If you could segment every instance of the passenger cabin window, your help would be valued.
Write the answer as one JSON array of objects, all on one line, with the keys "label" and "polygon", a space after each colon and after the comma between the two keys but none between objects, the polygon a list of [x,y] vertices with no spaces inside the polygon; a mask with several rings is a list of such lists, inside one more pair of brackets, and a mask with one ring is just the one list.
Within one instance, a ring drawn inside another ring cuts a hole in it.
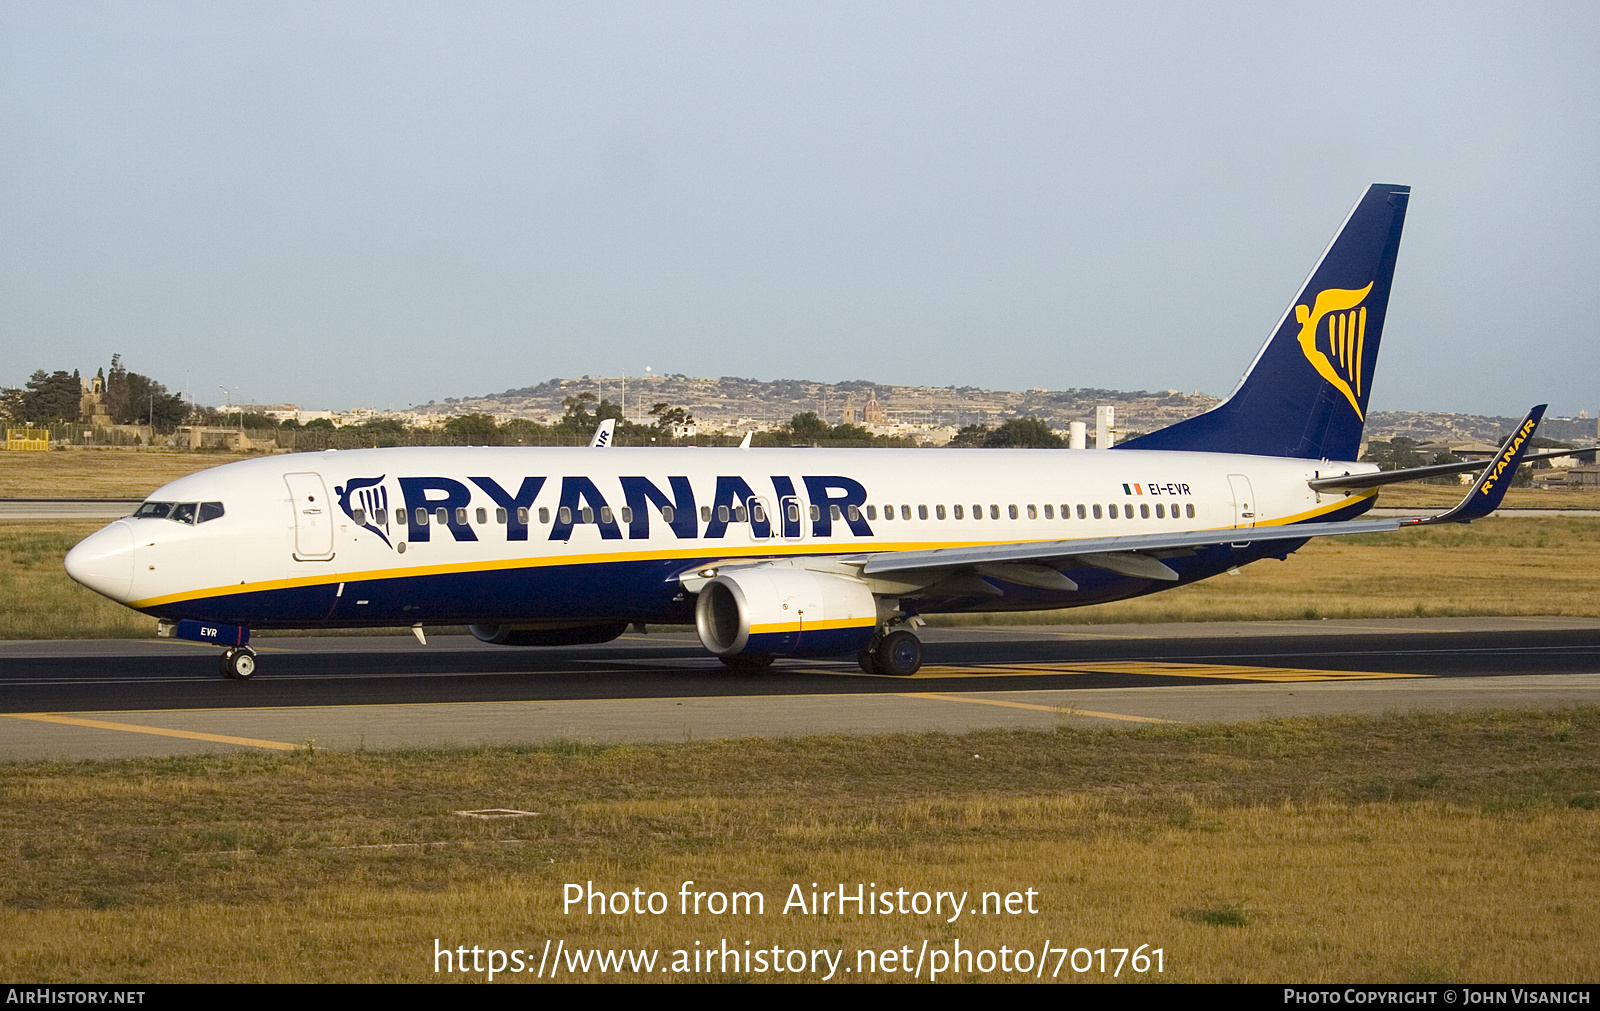
[{"label": "passenger cabin window", "polygon": [[563,506],[558,509],[558,518],[560,523],[564,525],[569,525],[572,521],[572,516],[571,507]]},{"label": "passenger cabin window", "polygon": [[631,524],[633,520],[633,510],[629,507],[625,506],[620,508],[619,513],[621,519],[623,523]]},{"label": "passenger cabin window", "polygon": [[717,506],[717,518],[718,522],[726,524],[730,521],[731,517],[729,507],[725,505]]},{"label": "passenger cabin window", "polygon": [[1044,518],[1048,520],[1054,518],[1053,504],[1046,504],[1044,507]]},{"label": "passenger cabin window", "polygon": [[743,506],[735,506],[733,509],[733,521],[739,523],[747,522],[747,509]]},{"label": "passenger cabin window", "polygon": [[415,507],[414,517],[416,525],[425,526],[428,524],[428,511],[423,507]]},{"label": "passenger cabin window", "polygon": [[1150,518],[1150,509],[1148,504],[1141,504],[1139,508],[1141,518],[1147,519]]},{"label": "passenger cabin window", "polygon": [[[538,521],[542,524],[548,524],[550,521],[550,512],[548,507],[541,507],[538,511]],[[526,517],[526,509],[519,509],[519,517]]]},{"label": "passenger cabin window", "polygon": [[476,522],[480,525],[487,525],[487,513],[485,508],[480,507],[476,511]]},{"label": "passenger cabin window", "polygon": [[[497,524],[504,525],[508,522],[508,512],[504,507],[496,509],[496,520]],[[519,510],[519,521],[526,524],[526,507]]]},{"label": "passenger cabin window", "polygon": [[830,505],[830,515],[832,521],[840,521],[842,518],[842,511],[838,505]]},{"label": "passenger cabin window", "polygon": [[1008,515],[1010,519],[1014,520],[1018,519],[1019,514],[1018,511],[1018,507],[1015,503],[1008,506]]},{"label": "passenger cabin window", "polygon": [[613,523],[613,512],[610,506],[605,506],[601,508],[600,514],[602,523],[609,524]]},{"label": "passenger cabin window", "polygon": [[674,521],[675,511],[671,505],[662,505],[660,511],[663,522],[670,524]]},{"label": "passenger cabin window", "polygon": [[1093,518],[1098,519],[1102,519],[1102,507],[1098,504],[1093,504]]},{"label": "passenger cabin window", "polygon": [[918,518],[922,520],[927,520],[929,516],[928,507],[920,503],[917,508]]},{"label": "passenger cabin window", "polygon": [[711,507],[707,505],[702,505],[700,509],[701,517],[700,516],[702,522],[710,522],[711,518]]},{"label": "passenger cabin window", "polygon": [[[1076,512],[1079,519],[1086,519],[1086,509],[1085,505],[1080,503],[1076,507]],[[1097,505],[1095,509],[1095,518],[1099,518],[1099,509]]]},{"label": "passenger cabin window", "polygon": [[997,504],[991,504],[989,508],[989,514],[991,519],[996,520],[1000,519],[999,508]]},{"label": "passenger cabin window", "polygon": [[868,505],[866,508],[866,515],[869,520],[877,520],[877,509],[875,505]]},{"label": "passenger cabin window", "polygon": [[448,514],[445,507],[439,507],[435,509],[434,517],[437,523],[441,525],[448,525]]},{"label": "passenger cabin window", "polygon": [[468,521],[468,515],[466,507],[457,507],[455,511],[455,519],[457,525],[466,525]]},{"label": "passenger cabin window", "polygon": [[858,521],[861,517],[860,509],[855,505],[849,505],[846,511],[849,521],[853,522]]},{"label": "passenger cabin window", "polygon": [[894,506],[889,505],[884,507],[883,516],[886,521],[892,521],[895,517],[895,513]]},{"label": "passenger cabin window", "polygon": [[910,520],[911,516],[911,507],[907,504],[902,504],[900,507],[900,511],[901,519],[906,520]]},{"label": "passenger cabin window", "polygon": [[359,526],[366,526],[366,516],[364,510],[360,508],[354,508],[351,513],[352,520]]},{"label": "passenger cabin window", "polygon": [[585,524],[594,524],[594,512],[591,506],[585,506],[580,509],[581,522]]},{"label": "passenger cabin window", "polygon": [[935,507],[935,514],[937,519],[942,520],[946,519],[946,509],[944,505],[940,504]]},{"label": "passenger cabin window", "polygon": [[1164,504],[1158,503],[1155,507],[1155,516],[1159,519],[1165,518],[1165,509]]},{"label": "passenger cabin window", "polygon": [[1031,504],[1026,506],[1027,516],[1030,520],[1038,519],[1037,512],[1035,505]]},{"label": "passenger cabin window", "polygon": [[957,504],[953,506],[953,513],[954,519],[959,520],[965,519],[963,505]]},{"label": "passenger cabin window", "polygon": [[1195,518],[1195,506],[1191,503],[1187,503],[1185,506],[1185,510],[1187,518]]},{"label": "passenger cabin window", "polygon": [[1123,506],[1123,513],[1125,518],[1129,519],[1133,519],[1133,507],[1130,503]]},{"label": "passenger cabin window", "polygon": [[820,521],[821,517],[820,507],[816,504],[812,504],[809,511],[810,515],[810,519],[814,522]]},{"label": "passenger cabin window", "polygon": [[[517,511],[518,522],[523,525],[527,525],[529,517],[529,512],[527,507],[519,507]],[[547,510],[540,509],[540,521],[545,522],[547,518]],[[504,510],[500,510],[503,522]]]}]

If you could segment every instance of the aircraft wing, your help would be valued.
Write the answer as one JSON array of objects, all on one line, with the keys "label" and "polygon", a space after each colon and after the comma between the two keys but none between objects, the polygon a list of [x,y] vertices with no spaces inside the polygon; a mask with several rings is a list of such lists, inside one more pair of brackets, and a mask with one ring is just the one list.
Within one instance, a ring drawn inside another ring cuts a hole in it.
[{"label": "aircraft wing", "polygon": [[862,563],[861,574],[868,576],[941,569],[980,569],[985,565],[1028,563],[1056,568],[1066,564],[1078,564],[1157,579],[1177,580],[1178,574],[1160,561],[1161,554],[1219,545],[1252,544],[1274,541],[1302,541],[1315,537],[1395,531],[1404,527],[1446,523],[1463,523],[1486,516],[1499,506],[1541,420],[1546,405],[1539,405],[1518,425],[1457,506],[1441,515],[1153,533],[1108,537],[1012,543],[878,553],[845,560]]},{"label": "aircraft wing", "polygon": [[[1142,554],[1157,562],[1161,553],[1216,545],[1306,540],[1312,537],[1396,531],[1404,526],[1423,524],[1425,518],[1413,517],[1331,522],[1145,534],[877,553],[865,557],[862,574],[872,575],[928,569],[965,568],[987,564],[1024,562],[1039,564],[1077,560],[1094,567],[1105,567],[1117,572],[1118,558],[1108,556]],[[1152,567],[1147,574],[1163,579],[1160,570]]]}]

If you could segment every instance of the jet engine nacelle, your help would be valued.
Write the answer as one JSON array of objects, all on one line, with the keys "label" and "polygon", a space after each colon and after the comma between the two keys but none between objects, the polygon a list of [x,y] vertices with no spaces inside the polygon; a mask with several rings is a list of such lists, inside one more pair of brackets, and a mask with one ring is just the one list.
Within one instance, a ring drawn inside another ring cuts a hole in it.
[{"label": "jet engine nacelle", "polygon": [[703,646],[720,657],[827,656],[857,652],[874,639],[878,623],[876,601],[865,583],[849,576],[817,572],[780,565],[762,565],[722,572],[701,586],[696,605],[696,627]]}]

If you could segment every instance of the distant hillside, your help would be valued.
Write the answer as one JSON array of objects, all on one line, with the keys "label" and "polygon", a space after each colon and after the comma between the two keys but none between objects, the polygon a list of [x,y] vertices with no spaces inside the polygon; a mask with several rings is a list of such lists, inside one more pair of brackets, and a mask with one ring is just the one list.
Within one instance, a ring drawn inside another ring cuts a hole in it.
[{"label": "distant hillside", "polygon": [[[1013,417],[1038,416],[1060,431],[1072,421],[1083,421],[1093,430],[1096,406],[1115,405],[1123,433],[1151,431],[1210,409],[1219,402],[1215,396],[1171,390],[1158,392],[1095,389],[1000,391],[971,387],[901,386],[862,379],[835,383],[794,380],[764,381],[738,377],[700,378],[677,375],[626,378],[625,403],[628,418],[644,419],[655,402],[688,409],[704,429],[772,428],[803,412],[814,412],[832,424],[844,420],[847,409],[858,423],[870,398],[875,396],[887,424],[949,430],[971,424],[995,425]],[[452,415],[477,412],[549,422],[561,418],[564,399],[587,391],[614,403],[623,402],[625,385],[621,379],[584,377],[548,381],[479,397],[455,398],[421,407],[418,412]],[[1520,418],[1429,412],[1372,412],[1365,430],[1369,438],[1385,439],[1402,435],[1421,441],[1499,441]],[[1562,441],[1596,440],[1596,420],[1546,418],[1539,434]]]},{"label": "distant hillside", "polygon": [[[1116,405],[1121,429],[1147,431],[1204,411],[1218,402],[1214,397],[1177,391],[1129,392],[1099,389],[997,391],[971,387],[915,387],[856,380],[830,384],[800,380],[763,381],[738,377],[704,378],[671,375],[627,378],[626,407],[629,418],[643,417],[654,403],[663,402],[688,409],[702,426],[710,428],[772,427],[808,410],[837,424],[849,410],[856,422],[862,421],[869,400],[875,396],[886,423],[933,428],[998,423],[1017,416],[1036,416],[1063,430],[1070,421],[1085,421],[1092,429],[1097,405]],[[421,411],[451,413],[481,412],[539,419],[559,418],[564,399],[586,391],[616,403],[624,396],[621,380],[584,378],[557,379],[500,393],[427,405]]]}]

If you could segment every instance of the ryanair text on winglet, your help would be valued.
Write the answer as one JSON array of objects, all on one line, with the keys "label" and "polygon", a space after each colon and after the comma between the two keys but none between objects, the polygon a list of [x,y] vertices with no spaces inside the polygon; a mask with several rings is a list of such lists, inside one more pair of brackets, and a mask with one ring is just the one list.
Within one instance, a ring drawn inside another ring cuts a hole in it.
[{"label": "ryanair text on winglet", "polygon": [[1503,473],[1518,454],[1523,444],[1537,426],[1537,421],[1530,419],[1524,422],[1521,428],[1500,455],[1497,465],[1480,487],[1482,494],[1489,494]]}]

